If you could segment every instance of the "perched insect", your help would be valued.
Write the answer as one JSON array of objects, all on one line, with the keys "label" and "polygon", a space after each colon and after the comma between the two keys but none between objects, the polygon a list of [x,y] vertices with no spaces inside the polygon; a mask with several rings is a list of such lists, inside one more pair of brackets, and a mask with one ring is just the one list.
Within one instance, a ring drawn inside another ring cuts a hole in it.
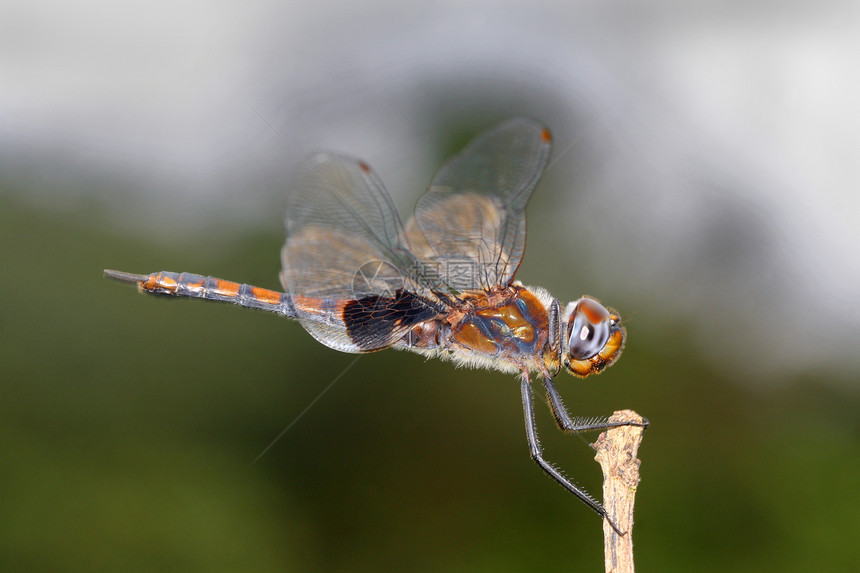
[{"label": "perched insect", "polygon": [[604,419],[573,418],[568,414],[552,380],[562,367],[580,378],[599,372],[618,359],[626,338],[617,313],[587,296],[563,306],[543,288],[526,286],[513,279],[523,255],[526,235],[525,206],[549,159],[552,135],[544,125],[527,118],[513,118],[480,135],[441,168],[425,194],[418,201],[413,218],[404,227],[385,188],[367,164],[356,159],[328,154],[313,155],[301,165],[292,181],[287,202],[286,241],[282,250],[281,292],[189,273],[159,272],[143,276],[105,269],[106,277],[137,284],[142,291],[158,295],[185,296],[232,303],[296,319],[319,342],[341,352],[364,353],[391,347],[452,360],[460,364],[520,374],[527,440],[531,456],[544,471],[605,519],[604,507],[544,459],[537,436],[529,377],[534,371],[543,382],[553,416],[562,431],[577,432],[615,427]]}]

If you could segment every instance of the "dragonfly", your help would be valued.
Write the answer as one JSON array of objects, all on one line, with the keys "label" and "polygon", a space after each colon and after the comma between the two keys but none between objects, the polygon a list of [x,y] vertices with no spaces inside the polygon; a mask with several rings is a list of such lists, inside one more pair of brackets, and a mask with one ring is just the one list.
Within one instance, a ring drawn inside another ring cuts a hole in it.
[{"label": "dragonfly", "polygon": [[524,254],[526,238],[526,205],[549,161],[552,139],[549,129],[532,118],[514,117],[482,133],[442,166],[416,205],[413,216],[404,226],[381,180],[362,159],[322,152],[303,160],[290,180],[285,221],[286,239],[281,252],[281,292],[192,273],[158,272],[147,275],[105,270],[106,277],[138,285],[140,291],[156,295],[188,297],[231,303],[297,320],[319,342],[337,351],[362,354],[392,347],[465,365],[519,375],[529,454],[542,470],[613,526],[602,504],[545,459],[538,437],[531,384],[532,374],[542,382],[553,418],[561,431],[574,433],[642,423],[610,423],[607,418],[585,418],[569,415],[553,381],[562,368],[578,378],[599,373],[619,359],[627,335],[618,313],[588,295],[563,306],[543,288],[526,286],[514,278]]}]

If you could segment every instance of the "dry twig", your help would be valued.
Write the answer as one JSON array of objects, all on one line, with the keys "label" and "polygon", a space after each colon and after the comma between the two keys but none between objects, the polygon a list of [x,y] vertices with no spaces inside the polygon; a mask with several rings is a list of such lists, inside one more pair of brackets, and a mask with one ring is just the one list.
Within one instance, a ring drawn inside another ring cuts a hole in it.
[{"label": "dry twig", "polygon": [[[624,535],[619,535],[608,521],[604,521],[605,569],[607,573],[634,573],[634,567],[632,536],[634,499],[639,480],[639,470],[640,462],[637,458],[638,449],[641,442],[644,428],[639,426],[621,426],[602,432],[593,446],[597,452],[595,458],[601,466],[604,475],[603,498],[607,516]],[[623,422],[630,421],[642,423],[644,419],[632,410],[617,411],[609,418],[609,422]]]}]

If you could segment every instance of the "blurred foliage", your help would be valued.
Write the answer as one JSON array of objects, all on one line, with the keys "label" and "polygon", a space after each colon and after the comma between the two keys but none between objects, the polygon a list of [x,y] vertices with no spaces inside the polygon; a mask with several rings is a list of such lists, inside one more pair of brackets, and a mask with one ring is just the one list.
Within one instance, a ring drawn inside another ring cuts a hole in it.
[{"label": "blurred foliage", "polygon": [[[244,234],[207,252],[178,234],[171,248],[113,233],[96,209],[41,211],[0,195],[0,236],[4,258],[0,286],[0,436],[3,462],[0,466],[0,569],[7,571],[440,571],[602,570],[600,520],[544,476],[528,459],[517,380],[498,373],[456,370],[450,365],[391,350],[362,357],[256,464],[251,462],[354,358],[317,345],[298,325],[261,313],[193,301],[155,299],[101,278],[104,266],[132,272],[192,271],[275,288],[279,234]],[[705,363],[685,341],[690,324],[667,324],[640,314],[629,324],[630,336],[624,358],[604,375],[585,381],[560,378],[559,386],[573,412],[590,416],[632,407],[653,421],[641,449],[643,481],[638,494],[635,537],[638,567],[644,571],[860,571],[857,512],[860,507],[860,397],[821,383],[822,372],[763,388],[746,382],[742,356],[728,356],[720,372]],[[538,417],[546,453],[592,492],[600,492],[600,472],[583,440],[558,433],[544,407]]]}]

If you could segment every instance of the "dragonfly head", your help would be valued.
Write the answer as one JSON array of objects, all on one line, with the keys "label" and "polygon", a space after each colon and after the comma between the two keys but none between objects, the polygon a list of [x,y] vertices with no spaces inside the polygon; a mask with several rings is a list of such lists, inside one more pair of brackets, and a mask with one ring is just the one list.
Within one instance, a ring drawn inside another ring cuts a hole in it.
[{"label": "dragonfly head", "polygon": [[564,313],[566,337],[562,349],[562,362],[569,372],[581,378],[599,372],[616,361],[620,355],[625,341],[626,331],[620,324],[620,317],[614,310],[606,308],[595,299],[585,296],[577,301],[568,304]]}]

